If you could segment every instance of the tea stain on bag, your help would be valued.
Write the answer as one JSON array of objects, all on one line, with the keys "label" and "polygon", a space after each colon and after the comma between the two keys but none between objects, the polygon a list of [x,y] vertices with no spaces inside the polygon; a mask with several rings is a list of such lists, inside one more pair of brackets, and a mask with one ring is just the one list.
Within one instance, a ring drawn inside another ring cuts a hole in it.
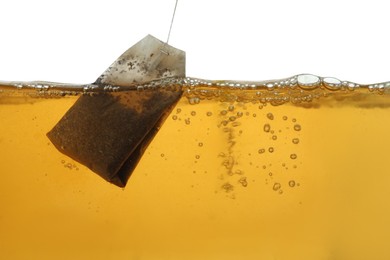
[{"label": "tea stain on bag", "polygon": [[[121,92],[96,92],[91,95],[82,95],[57,124],[47,135],[57,149],[66,155],[86,166],[106,180],[120,187],[124,187],[127,181],[147,147],[170,112],[182,95],[182,90],[157,88],[155,89],[136,90]],[[167,77],[185,77],[185,52],[174,48],[149,35],[125,52],[100,76],[94,84],[101,88],[116,86],[126,87],[135,84],[139,84]]]}]

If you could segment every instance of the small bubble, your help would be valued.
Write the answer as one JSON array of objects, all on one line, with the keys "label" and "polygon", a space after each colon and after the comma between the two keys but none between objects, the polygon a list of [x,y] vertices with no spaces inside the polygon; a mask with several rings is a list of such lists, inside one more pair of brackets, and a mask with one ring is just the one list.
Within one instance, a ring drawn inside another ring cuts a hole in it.
[{"label": "small bubble", "polygon": [[293,138],[292,141],[294,144],[298,144],[299,142],[299,138]]},{"label": "small bubble", "polygon": [[196,155],[195,157],[196,159],[200,159],[200,155]]},{"label": "small bubble", "polygon": [[231,121],[235,121],[236,119],[236,117],[234,116],[230,116],[229,119]]},{"label": "small bubble", "polygon": [[267,168],[266,165],[263,165],[262,168],[265,169]]},{"label": "small bubble", "polygon": [[191,115],[194,116],[196,115],[196,112],[195,111],[191,111]]},{"label": "small bubble", "polygon": [[274,151],[274,148],[273,147],[269,147],[268,151],[271,153],[275,152]]},{"label": "small bubble", "polygon": [[265,149],[262,148],[258,150],[258,153],[261,154],[265,152]]},{"label": "small bubble", "polygon": [[273,135],[272,138],[273,140],[277,140],[277,136],[275,135]]},{"label": "small bubble", "polygon": [[65,160],[61,160],[61,163],[64,164],[65,162]]},{"label": "small bubble", "polygon": [[227,113],[227,111],[225,110],[223,110],[219,113],[222,115],[226,115]]},{"label": "small bubble", "polygon": [[178,114],[183,110],[181,108],[177,108],[176,111],[177,115]]},{"label": "small bubble", "polygon": [[234,111],[234,105],[229,105],[228,110],[230,111]]},{"label": "small bubble", "polygon": [[271,172],[269,172],[269,176],[272,176],[274,174]]},{"label": "small bubble", "polygon": [[237,117],[242,117],[243,116],[243,112],[239,112],[241,111],[237,112]]},{"label": "small bubble", "polygon": [[292,118],[292,122],[296,123],[295,122],[297,121],[296,118]]},{"label": "small bubble", "polygon": [[283,190],[279,190],[278,193],[281,194],[283,193]]},{"label": "small bubble", "polygon": [[212,112],[207,112],[206,115],[208,116],[212,116]]},{"label": "small bubble", "polygon": [[252,113],[254,114],[251,116],[256,117],[257,116],[256,113]]},{"label": "small bubble", "polygon": [[225,126],[229,123],[228,122],[227,120],[223,120],[222,122],[221,120],[221,124],[224,126]]},{"label": "small bubble", "polygon": [[271,128],[272,127],[268,124],[264,124],[263,128],[264,132],[269,132]]},{"label": "small bubble", "polygon": [[287,120],[289,118],[287,116],[283,116],[283,120]]},{"label": "small bubble", "polygon": [[161,155],[161,157],[164,157],[165,156],[162,152]]},{"label": "small bubble", "polygon": [[178,117],[175,115],[173,115],[172,118],[173,120],[177,120]]},{"label": "small bubble", "polygon": [[239,179],[239,183],[244,187],[247,187],[248,183],[246,177],[243,177]]},{"label": "small bubble", "polygon": [[274,118],[274,115],[271,113],[267,113],[267,118],[271,120],[275,119]]},{"label": "small bubble", "polygon": [[290,180],[288,184],[289,184],[290,187],[295,187],[296,184],[294,180]]},{"label": "small bubble", "polygon": [[261,109],[263,108],[263,105],[259,105],[258,108]]},{"label": "small bubble", "polygon": [[70,169],[72,169],[73,168],[71,163],[67,163],[63,166]]},{"label": "small bubble", "polygon": [[274,183],[273,188],[274,191],[278,191],[281,187],[281,184],[279,183]]},{"label": "small bubble", "polygon": [[190,118],[186,118],[188,119],[185,119],[185,124],[189,125],[190,123]]},{"label": "small bubble", "polygon": [[203,147],[203,143],[201,142],[199,142],[198,145],[199,147]]},{"label": "small bubble", "polygon": [[291,153],[290,158],[294,160],[297,159],[297,155],[296,154],[292,154]]},{"label": "small bubble", "polygon": [[295,132],[296,131],[300,131],[301,130],[301,126],[299,124],[295,124],[294,127]]}]

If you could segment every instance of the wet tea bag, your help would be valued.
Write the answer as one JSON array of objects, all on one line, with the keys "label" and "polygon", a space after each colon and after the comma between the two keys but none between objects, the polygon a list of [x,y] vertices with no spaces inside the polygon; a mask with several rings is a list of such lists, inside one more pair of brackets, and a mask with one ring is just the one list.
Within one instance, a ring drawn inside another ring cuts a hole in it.
[{"label": "wet tea bag", "polygon": [[[86,166],[106,180],[120,187],[124,187],[148,145],[156,134],[159,128],[181,96],[181,91],[157,89],[152,90],[116,92],[104,92],[81,96],[51,131],[47,135],[56,148],[66,155]],[[185,77],[185,52],[172,47],[149,35],[140,41],[125,52],[100,76],[94,84],[102,86],[127,86],[167,77]]]}]

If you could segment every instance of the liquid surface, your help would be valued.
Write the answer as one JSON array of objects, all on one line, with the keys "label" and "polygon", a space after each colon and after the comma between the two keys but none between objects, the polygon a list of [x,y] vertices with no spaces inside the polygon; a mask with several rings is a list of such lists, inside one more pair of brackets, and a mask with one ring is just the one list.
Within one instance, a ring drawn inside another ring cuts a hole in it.
[{"label": "liquid surface", "polygon": [[[390,231],[390,207],[388,201],[390,193],[390,167],[388,163],[390,101],[386,89],[370,92],[368,86],[356,89],[332,90],[321,84],[339,84],[334,78],[321,78],[319,87],[315,77],[298,79],[308,84],[289,92],[279,89],[231,89],[216,86],[205,94],[206,84],[200,84],[194,88],[189,87],[186,94],[174,109],[145,153],[124,190],[104,181],[85,167],[58,152],[46,137],[46,133],[52,128],[77,99],[77,95],[34,96],[7,92],[0,93],[0,192],[0,256],[4,259],[89,259],[238,259],[388,259],[390,254],[387,248]],[[300,102],[291,102],[297,95]],[[282,94],[288,101],[277,98]]]}]

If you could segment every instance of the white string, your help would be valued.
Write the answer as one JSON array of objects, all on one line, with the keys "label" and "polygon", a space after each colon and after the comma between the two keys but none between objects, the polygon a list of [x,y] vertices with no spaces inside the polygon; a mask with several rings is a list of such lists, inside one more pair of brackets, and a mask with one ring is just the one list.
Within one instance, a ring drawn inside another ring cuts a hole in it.
[{"label": "white string", "polygon": [[179,0],[176,0],[173,13],[171,22],[168,35],[167,39],[166,44],[168,44],[168,40],[169,42],[171,32],[174,19],[177,5],[178,1]]}]

